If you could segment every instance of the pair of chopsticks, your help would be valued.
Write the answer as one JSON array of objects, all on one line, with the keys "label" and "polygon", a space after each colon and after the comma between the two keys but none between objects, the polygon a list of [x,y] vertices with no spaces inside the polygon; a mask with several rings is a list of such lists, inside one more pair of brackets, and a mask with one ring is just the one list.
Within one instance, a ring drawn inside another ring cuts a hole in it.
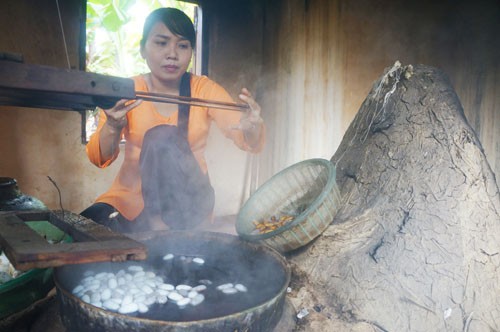
[{"label": "pair of chopsticks", "polygon": [[140,91],[136,91],[136,98],[146,101],[159,102],[163,103],[184,104],[196,106],[217,108],[222,109],[245,112],[250,109],[248,105],[244,104],[230,103],[204,99],[181,96],[159,93],[146,92]]}]

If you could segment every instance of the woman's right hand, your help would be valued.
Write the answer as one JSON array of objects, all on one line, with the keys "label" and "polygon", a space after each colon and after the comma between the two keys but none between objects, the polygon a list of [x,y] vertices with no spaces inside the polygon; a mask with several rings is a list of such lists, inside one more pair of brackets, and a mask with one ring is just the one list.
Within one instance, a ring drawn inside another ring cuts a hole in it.
[{"label": "woman's right hand", "polygon": [[140,104],[143,100],[128,100],[122,99],[117,102],[114,107],[107,109],[103,109],[103,111],[106,115],[106,121],[100,132],[99,139],[100,149],[100,153],[102,160],[109,160],[113,157],[121,139],[121,135],[122,129],[128,124],[127,113]]},{"label": "woman's right hand", "polygon": [[120,131],[127,125],[127,118],[126,116],[128,112],[139,105],[143,101],[139,99],[137,100],[130,100],[122,99],[117,102],[113,108],[102,110],[106,113],[107,119],[106,124],[110,127],[115,130]]}]

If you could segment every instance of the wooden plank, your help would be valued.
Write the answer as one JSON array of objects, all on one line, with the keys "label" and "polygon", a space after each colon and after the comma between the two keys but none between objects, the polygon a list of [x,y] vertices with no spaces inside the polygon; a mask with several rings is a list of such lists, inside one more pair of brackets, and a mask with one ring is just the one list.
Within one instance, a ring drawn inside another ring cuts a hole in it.
[{"label": "wooden plank", "polygon": [[32,64],[26,64],[9,61],[0,61],[0,87],[9,88],[14,88],[22,90],[30,90],[71,94],[76,94],[107,97],[109,96],[117,98],[127,98],[131,99],[135,97],[134,83],[131,79],[86,72]]},{"label": "wooden plank", "polygon": [[[120,234],[114,233],[109,229],[90,220],[67,211],[46,212],[42,211],[15,211],[13,212],[0,212],[0,245],[9,259],[16,269],[23,271],[34,268],[43,268],[60,266],[70,264],[77,264],[95,262],[137,260],[147,259],[147,250],[144,244]],[[46,220],[70,235],[77,242],[69,243],[59,243],[51,244],[25,224],[26,221],[42,221]]]},{"label": "wooden plank", "polygon": [[28,248],[16,249],[10,257],[6,249],[6,255],[17,270],[24,271],[35,268],[44,268],[75,264],[79,264],[97,262],[121,262],[129,260],[141,260],[146,258],[146,253],[139,252],[134,245],[130,246],[130,241],[112,240],[101,242],[82,242],[53,244],[42,248]]},{"label": "wooden plank", "polygon": [[98,241],[118,239],[123,239],[124,235],[112,232],[110,229],[104,226],[82,216],[66,211],[53,211],[48,217],[49,222],[69,234],[77,241]]},{"label": "wooden plank", "polygon": [[136,94],[133,79],[105,75],[75,70],[71,70],[39,65],[19,63],[8,61],[0,61],[0,104],[4,105],[30,107],[80,110],[91,109],[97,106],[105,107],[112,105],[120,99],[134,99]]},{"label": "wooden plank", "polygon": [[0,243],[7,254],[9,250],[14,250],[14,248],[21,248],[30,247],[34,249],[44,247],[48,241],[44,239],[24,223],[24,221],[19,218],[14,214],[7,214],[1,219],[0,226]]}]

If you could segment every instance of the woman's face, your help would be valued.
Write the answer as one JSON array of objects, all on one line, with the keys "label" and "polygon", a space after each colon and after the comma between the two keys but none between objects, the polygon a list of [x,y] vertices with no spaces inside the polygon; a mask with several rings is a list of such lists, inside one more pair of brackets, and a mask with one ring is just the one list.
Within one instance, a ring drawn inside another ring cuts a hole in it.
[{"label": "woman's face", "polygon": [[161,21],[154,25],[149,34],[145,44],[141,50],[141,54],[145,60],[154,78],[164,83],[168,84],[180,82],[182,76],[186,71],[192,58],[192,47],[190,41],[172,33]]}]

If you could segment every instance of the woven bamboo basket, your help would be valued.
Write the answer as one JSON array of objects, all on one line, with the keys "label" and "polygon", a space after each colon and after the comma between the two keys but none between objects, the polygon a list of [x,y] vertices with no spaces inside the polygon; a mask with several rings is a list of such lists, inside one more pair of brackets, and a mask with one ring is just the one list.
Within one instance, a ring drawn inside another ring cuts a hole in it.
[{"label": "woven bamboo basket", "polygon": [[[340,196],[336,181],[336,174],[335,167],[329,160],[316,158],[303,161],[288,167],[275,175],[262,185],[244,204],[237,215],[236,224],[236,231],[241,238],[248,241],[256,242],[261,241],[283,253],[294,250],[307,244],[320,235],[332,221],[338,210],[340,202]],[[278,219],[283,216],[294,217],[279,228],[263,233],[256,228],[257,224],[269,221],[273,218]]]}]

